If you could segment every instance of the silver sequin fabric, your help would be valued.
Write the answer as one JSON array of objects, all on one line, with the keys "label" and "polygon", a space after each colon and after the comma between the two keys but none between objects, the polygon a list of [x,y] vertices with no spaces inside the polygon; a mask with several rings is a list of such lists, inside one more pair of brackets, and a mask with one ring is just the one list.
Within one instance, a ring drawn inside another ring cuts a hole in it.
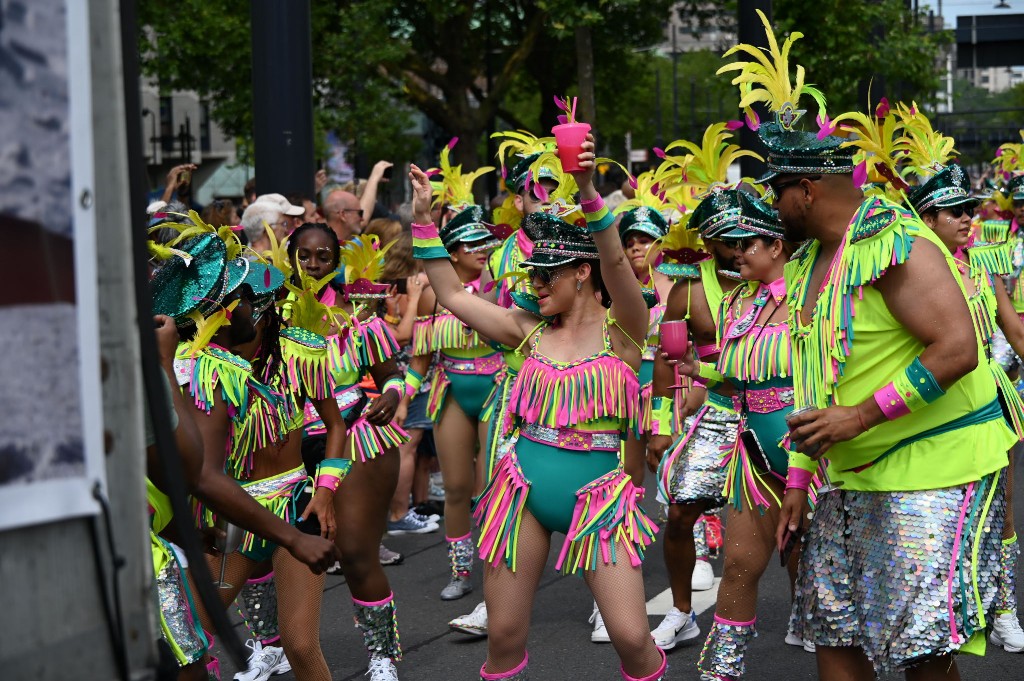
[{"label": "silver sequin fabric", "polygon": [[362,630],[364,645],[371,658],[376,657],[386,657],[399,662],[402,658],[398,629],[395,605],[393,595],[387,602],[377,605],[362,605],[358,603],[353,603],[355,611],[354,619],[356,628]]},{"label": "silver sequin fabric", "polygon": [[700,655],[698,665],[701,681],[719,681],[742,678],[745,668],[744,658],[751,640],[757,635],[753,625],[736,625],[723,623],[716,620],[713,624]]},{"label": "silver sequin fabric", "polygon": [[1020,546],[1016,539],[1011,543],[1002,543],[1000,547],[1000,567],[997,594],[994,609],[998,612],[1016,612],[1017,608],[1016,597],[1016,577],[1017,565],[1020,554]]},{"label": "silver sequin fabric", "polygon": [[[528,672],[529,670],[528,665],[513,675],[501,677],[501,681],[528,681]],[[480,681],[489,681],[489,679],[485,679],[481,674]]]},{"label": "silver sequin fabric", "polygon": [[708,559],[710,554],[707,539],[707,525],[702,515],[694,525],[693,530],[694,544],[697,559]]},{"label": "silver sequin fabric", "polygon": [[188,597],[182,572],[177,561],[172,555],[156,577],[158,598],[163,626],[163,634],[165,638],[170,637],[183,654],[185,660],[177,659],[181,667],[199,661],[207,649],[207,642],[202,633],[198,614],[193,611]]},{"label": "silver sequin fabric", "polygon": [[835,490],[821,496],[804,543],[789,630],[799,638],[824,646],[859,646],[865,651],[878,674],[898,672],[931,657],[955,652],[976,632],[983,635],[981,615],[988,621],[996,597],[1004,507],[1002,476],[997,473],[971,484],[935,490],[903,492],[866,492]]},{"label": "silver sequin fabric", "polygon": [[1010,345],[1001,329],[995,328],[989,347],[989,350],[992,356],[1003,370],[1008,372],[1020,366],[1020,360]]},{"label": "silver sequin fabric", "polygon": [[448,542],[448,552],[453,578],[465,577],[471,574],[473,564],[474,544],[471,536],[460,540]]},{"label": "silver sequin fabric", "polygon": [[240,593],[246,623],[254,639],[266,643],[279,637],[277,610],[277,593],[275,583],[271,575],[261,581],[248,581]]},{"label": "silver sequin fabric", "polygon": [[[723,493],[726,469],[722,466],[723,447],[732,445],[736,436],[739,419],[738,415],[718,408],[709,404],[696,414],[685,420],[684,434],[667,453],[666,457],[674,456],[668,488],[671,503],[682,504],[700,500],[709,502],[708,511],[724,506],[725,500]],[[687,437],[693,428],[694,420],[699,420],[691,435]]]}]

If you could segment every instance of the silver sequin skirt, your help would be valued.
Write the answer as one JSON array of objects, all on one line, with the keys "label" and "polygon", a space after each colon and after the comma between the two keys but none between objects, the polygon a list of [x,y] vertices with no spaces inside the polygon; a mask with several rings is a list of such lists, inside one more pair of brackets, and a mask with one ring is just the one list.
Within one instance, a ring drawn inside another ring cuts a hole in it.
[{"label": "silver sequin skirt", "polygon": [[201,626],[184,573],[173,551],[168,544],[154,535],[153,542],[161,542],[168,547],[169,556],[156,576],[157,593],[159,602],[162,634],[174,653],[179,665],[183,667],[200,660],[208,649],[208,643]]},{"label": "silver sequin skirt", "polygon": [[1020,366],[1020,359],[1010,345],[1001,329],[996,328],[993,334],[990,345],[990,351],[992,356],[1004,371],[1009,372]]},{"label": "silver sequin skirt", "polygon": [[998,472],[968,485],[932,490],[905,492],[861,492],[836,490],[821,496],[803,547],[789,631],[804,640],[830,647],[861,646],[879,674],[898,671],[935,656],[956,652],[976,633],[982,636],[996,597],[1005,499],[1002,475]]},{"label": "silver sequin skirt", "polygon": [[707,404],[694,415],[685,420],[684,433],[672,446],[663,458],[658,474],[660,501],[678,504],[684,504],[696,501],[709,502],[708,511],[724,506],[725,501],[723,490],[725,484],[726,470],[723,464],[724,448],[731,448],[737,433],[739,418],[735,413]]}]

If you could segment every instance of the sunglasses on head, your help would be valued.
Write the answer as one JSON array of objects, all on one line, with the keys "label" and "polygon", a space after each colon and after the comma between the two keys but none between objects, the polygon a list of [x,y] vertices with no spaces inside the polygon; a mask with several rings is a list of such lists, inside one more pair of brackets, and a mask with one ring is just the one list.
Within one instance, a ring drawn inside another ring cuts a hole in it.
[{"label": "sunglasses on head", "polygon": [[959,219],[966,213],[969,217],[973,217],[975,212],[975,207],[961,204],[961,205],[954,206],[948,209],[950,211],[954,218]]}]

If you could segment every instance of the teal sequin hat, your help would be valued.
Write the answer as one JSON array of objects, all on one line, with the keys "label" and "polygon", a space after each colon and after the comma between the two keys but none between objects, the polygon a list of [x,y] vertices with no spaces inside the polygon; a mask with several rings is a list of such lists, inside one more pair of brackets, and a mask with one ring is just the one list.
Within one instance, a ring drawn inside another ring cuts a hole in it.
[{"label": "teal sequin hat", "polygon": [[[507,180],[507,185],[514,193],[518,193],[524,189],[531,166],[539,159],[543,152],[538,152],[527,155],[514,165],[509,172]],[[537,172],[540,178],[530,178],[531,184],[536,182],[539,179],[549,179],[558,182],[560,178],[555,170],[545,165],[541,165]]]},{"label": "teal sequin hat", "polygon": [[620,238],[624,243],[629,232],[638,232],[646,235],[656,240],[664,237],[668,232],[669,226],[667,221],[660,211],[648,206],[640,206],[630,210],[623,214],[618,227]]},{"label": "teal sequin hat", "polygon": [[153,299],[152,304],[154,314],[171,316],[178,326],[187,326],[194,323],[188,315],[197,311],[206,317],[217,308],[228,290],[229,282],[235,278],[229,274],[226,261],[226,248],[224,242],[215,234],[204,234],[186,241],[156,272],[151,282]]},{"label": "teal sequin hat", "polygon": [[525,216],[521,227],[534,244],[533,252],[529,258],[520,263],[520,267],[557,268],[579,259],[599,259],[599,254],[593,238],[586,228],[585,221],[583,225],[568,222],[556,215],[544,212],[539,212]]},{"label": "teal sequin hat", "polygon": [[804,175],[825,174],[852,174],[854,169],[854,155],[857,149],[851,146],[842,147],[847,140],[834,135],[820,136],[813,132],[787,129],[777,122],[769,122],[761,125],[757,133],[768,150],[767,166],[769,172],[757,180],[759,184],[764,184],[779,175],[788,174]]},{"label": "teal sequin hat", "polygon": [[936,210],[961,205],[968,205],[977,206],[980,202],[980,198],[971,195],[971,185],[968,172],[956,163],[951,163],[937,172],[920,185],[911,189],[908,195],[908,202],[919,215],[930,210]]},{"label": "teal sequin hat", "polygon": [[738,196],[741,211],[738,225],[728,232],[721,235],[720,239],[742,239],[759,236],[771,239],[785,239],[784,229],[776,211],[759,198],[745,192],[739,191]]},{"label": "teal sequin hat", "polygon": [[688,226],[699,233],[702,239],[720,239],[724,233],[728,232],[738,226],[742,210],[739,197],[741,190],[716,188],[706,195],[694,209],[690,217]]},{"label": "teal sequin hat", "polygon": [[1010,195],[1013,201],[1024,201],[1024,174],[1016,175],[1009,180],[1006,186],[1006,194]]},{"label": "teal sequin hat", "polygon": [[252,289],[254,296],[253,305],[254,315],[254,321],[258,321],[275,303],[277,293],[284,284],[285,274],[275,266],[254,261],[250,263],[249,271],[244,281]]},{"label": "teal sequin hat", "polygon": [[[484,210],[480,205],[472,204],[459,208],[457,214],[439,229],[439,235],[445,248],[450,251],[463,242],[467,244],[469,252],[475,252],[498,246],[498,241],[493,235],[489,225],[483,221]],[[450,209],[456,210],[455,206]]]}]

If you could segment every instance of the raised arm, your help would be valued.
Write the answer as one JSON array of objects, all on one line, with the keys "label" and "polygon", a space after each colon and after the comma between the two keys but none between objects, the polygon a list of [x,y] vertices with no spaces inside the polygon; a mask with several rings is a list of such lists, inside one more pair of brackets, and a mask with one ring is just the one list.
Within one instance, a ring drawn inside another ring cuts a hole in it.
[{"label": "raised arm", "polygon": [[385,170],[394,166],[390,161],[381,160],[376,163],[372,169],[360,201],[360,207],[362,210],[361,227],[365,229],[372,217],[376,204],[379,191],[379,186],[383,179]]},{"label": "raised arm", "polygon": [[517,347],[536,323],[536,318],[523,311],[506,309],[482,299],[467,291],[459,279],[448,255],[441,242],[430,215],[431,190],[428,178],[417,166],[412,165],[409,173],[414,192],[413,205],[413,221],[414,257],[422,261],[437,301],[459,319],[482,335],[511,347]]},{"label": "raised arm", "polygon": [[627,259],[616,230],[611,228],[615,220],[592,182],[595,168],[594,135],[588,135],[579,157],[581,172],[573,173],[580,190],[581,204],[600,256],[602,279],[612,301],[612,314],[626,333],[639,342],[646,338],[649,324],[649,312],[638,281]]}]

